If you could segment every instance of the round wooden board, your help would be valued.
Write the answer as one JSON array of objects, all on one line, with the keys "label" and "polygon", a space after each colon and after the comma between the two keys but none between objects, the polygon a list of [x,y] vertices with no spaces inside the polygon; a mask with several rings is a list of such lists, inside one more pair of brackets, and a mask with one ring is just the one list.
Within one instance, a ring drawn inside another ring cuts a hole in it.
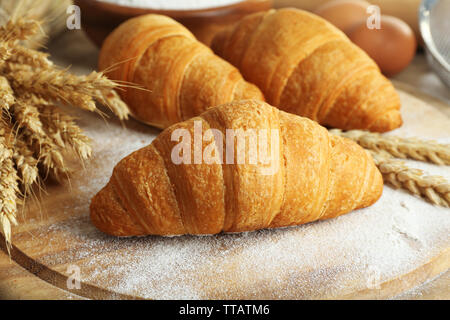
[{"label": "round wooden board", "polygon": [[[187,236],[172,238],[151,237],[135,238],[115,238],[104,235],[90,224],[88,207],[90,199],[108,180],[113,167],[122,157],[147,144],[158,134],[157,130],[130,120],[125,126],[115,121],[107,123],[94,115],[79,112],[80,124],[94,142],[95,150],[93,159],[85,164],[85,168],[77,168],[69,183],[47,185],[45,194],[41,194],[41,206],[30,200],[13,233],[12,260],[30,273],[19,275],[24,281],[14,287],[19,292],[27,292],[38,286],[43,297],[48,289],[62,298],[116,298],[120,299],[151,298],[161,299],[182,298],[256,299],[261,298],[309,299],[350,298],[388,298],[396,296],[435,277],[450,268],[449,210],[433,206],[404,192],[385,187],[382,198],[372,207],[356,211],[338,218],[297,227],[234,235],[220,235],[208,237]],[[450,118],[433,107],[446,108],[434,99],[421,95],[418,99],[401,84],[397,84],[402,99],[404,126],[392,133],[403,136],[413,135],[450,142]],[[449,168],[411,162],[407,163],[434,173],[450,178]],[[74,270],[80,270],[81,288],[68,289],[68,278]],[[0,263],[1,282],[4,286],[14,275],[7,263]]]}]

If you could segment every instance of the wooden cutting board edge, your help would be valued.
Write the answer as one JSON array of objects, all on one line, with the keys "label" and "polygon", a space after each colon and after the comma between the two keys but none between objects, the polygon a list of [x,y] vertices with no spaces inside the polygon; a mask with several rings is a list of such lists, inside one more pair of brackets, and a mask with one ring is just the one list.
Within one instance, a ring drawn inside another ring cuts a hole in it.
[{"label": "wooden cutting board edge", "polygon": [[[81,283],[81,289],[67,289],[67,276],[51,269],[35,261],[13,246],[10,259],[5,252],[4,237],[0,236],[1,248],[4,252],[0,252],[0,299],[46,299],[50,300],[57,299],[136,299],[136,297],[115,293],[89,284]],[[433,279],[450,269],[450,248],[447,248],[423,265],[405,274],[382,283],[373,288],[332,297],[320,297],[324,299],[385,299],[392,298],[419,286],[428,280]]]}]

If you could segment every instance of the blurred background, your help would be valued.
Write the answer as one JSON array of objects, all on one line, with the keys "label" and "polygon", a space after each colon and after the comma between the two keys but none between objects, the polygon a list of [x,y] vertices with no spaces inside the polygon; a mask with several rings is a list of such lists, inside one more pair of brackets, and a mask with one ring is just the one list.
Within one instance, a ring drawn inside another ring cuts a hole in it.
[{"label": "blurred background", "polygon": [[[48,44],[53,56],[63,64],[74,64],[74,60],[86,63],[92,68],[96,67],[96,51],[106,36],[119,24],[129,18],[146,13],[157,13],[171,16],[185,25],[195,34],[198,39],[208,45],[215,33],[248,14],[273,8],[294,7],[310,11],[321,16],[340,29],[356,44],[366,51],[377,63],[384,74],[393,80],[408,84],[413,88],[435,96],[450,104],[450,75],[450,0],[281,0],[72,0],[0,0],[0,19],[4,20],[13,13],[20,14],[25,12],[44,21],[43,27],[49,38],[34,39],[28,45],[33,47],[43,44]],[[67,10],[71,4],[76,4],[80,9],[82,30],[68,30],[66,25],[68,17],[75,11]],[[65,52],[70,55],[70,61],[64,61]]]}]

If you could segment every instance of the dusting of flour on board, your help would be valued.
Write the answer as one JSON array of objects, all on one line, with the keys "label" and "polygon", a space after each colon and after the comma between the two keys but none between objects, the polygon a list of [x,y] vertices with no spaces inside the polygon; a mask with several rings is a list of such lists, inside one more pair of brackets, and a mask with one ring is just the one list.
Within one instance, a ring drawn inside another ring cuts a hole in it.
[{"label": "dusting of flour on board", "polygon": [[[64,273],[68,264],[75,264],[81,268],[82,281],[114,292],[138,297],[160,299],[225,298],[317,298],[338,296],[369,288],[412,271],[450,247],[450,226],[449,209],[434,206],[405,192],[385,187],[381,198],[375,205],[333,219],[295,227],[246,233],[198,237],[186,236],[168,238],[153,236],[135,238],[117,238],[100,233],[88,220],[90,198],[106,184],[116,163],[127,154],[148,144],[159,132],[131,121],[127,130],[117,124],[111,124],[107,130],[99,130],[98,119],[84,117],[83,127],[96,144],[94,158],[87,168],[72,178],[73,198],[61,209],[68,218],[38,229],[35,233],[34,245],[46,245],[49,249],[63,245],[69,249],[55,253],[41,255],[35,259],[58,272]],[[405,125],[395,133],[404,136],[418,136],[448,142],[448,131],[450,120],[435,115],[432,128],[428,127],[421,131],[417,122],[423,122],[423,117],[413,117],[414,112],[431,114],[436,111],[411,96],[401,93],[405,113]],[[409,164],[450,179],[449,168],[409,161]]]}]

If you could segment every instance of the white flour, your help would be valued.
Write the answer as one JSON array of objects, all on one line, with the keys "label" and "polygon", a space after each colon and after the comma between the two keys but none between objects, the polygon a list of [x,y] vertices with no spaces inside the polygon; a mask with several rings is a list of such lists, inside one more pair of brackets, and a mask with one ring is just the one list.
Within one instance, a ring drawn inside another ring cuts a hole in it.
[{"label": "white flour", "polygon": [[154,9],[169,10],[187,10],[204,9],[224,6],[233,4],[244,1],[242,0],[99,0],[103,2],[107,2],[124,6],[128,6],[133,7]]},{"label": "white flour", "polygon": [[[35,234],[37,239],[51,239],[47,246],[75,248],[55,255],[41,257],[40,261],[64,273],[66,269],[65,263],[74,263],[80,267],[83,281],[106,288],[119,293],[157,299],[236,298],[302,298],[327,297],[364,289],[413,270],[450,245],[448,237],[450,230],[449,212],[445,209],[434,207],[405,193],[386,187],[382,198],[373,207],[353,212],[335,219],[285,229],[267,230],[241,234],[204,237],[188,236],[169,238],[151,236],[139,238],[117,238],[104,235],[91,225],[87,216],[87,202],[80,199],[73,204],[78,209],[66,208],[79,217],[41,229],[43,234]],[[86,196],[93,194],[91,189]]]},{"label": "white flour", "polygon": [[[100,233],[89,221],[89,203],[92,196],[106,184],[116,163],[127,154],[149,143],[158,131],[130,122],[128,131],[116,123],[110,123],[108,130],[102,130],[97,117],[84,115],[82,126],[95,141],[103,141],[95,146],[96,156],[85,171],[72,178],[73,198],[50,209],[49,215],[61,212],[71,218],[39,229],[34,233],[33,246],[47,247],[52,254],[41,254],[37,260],[65,275],[68,263],[80,266],[82,281],[117,293],[147,298],[166,299],[211,298],[319,298],[337,296],[369,288],[412,271],[424,264],[450,246],[450,210],[432,205],[403,191],[396,191],[386,186],[381,198],[375,205],[337,218],[296,227],[239,234],[202,237],[188,236],[169,238],[153,236],[138,238],[116,238]],[[448,142],[448,120],[434,121],[433,128],[421,129],[423,117],[413,118],[415,99],[408,97],[404,104],[405,125],[396,133],[404,136],[419,135],[425,138],[441,138]],[[419,166],[433,174],[440,174],[450,180],[450,168],[408,161],[410,165]],[[26,253],[28,248],[19,245],[29,234],[14,235],[16,244]],[[424,115],[432,115],[432,108],[422,104]]]}]

